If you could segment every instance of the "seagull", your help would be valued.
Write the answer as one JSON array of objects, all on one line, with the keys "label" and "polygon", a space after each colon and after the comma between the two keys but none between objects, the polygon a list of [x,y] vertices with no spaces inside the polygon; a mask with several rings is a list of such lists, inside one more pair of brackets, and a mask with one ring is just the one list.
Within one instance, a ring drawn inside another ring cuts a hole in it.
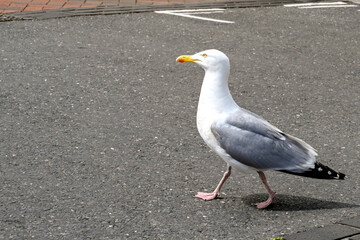
[{"label": "seagull", "polygon": [[241,172],[247,173],[256,171],[264,185],[269,195],[266,201],[254,204],[259,209],[263,209],[269,206],[272,202],[276,194],[270,187],[263,171],[270,170],[280,171],[290,174],[319,179],[344,179],[345,174],[336,171],[324,165],[316,160],[317,153],[314,148],[302,140],[285,133],[265,120],[261,117],[249,111],[238,106],[233,99],[228,86],[228,79],[230,71],[230,63],[228,57],[222,52],[218,50],[212,49],[197,53],[193,55],[182,55],[177,58],[177,62],[189,62],[198,64],[205,70],[205,74],[202,85],[198,104],[197,115],[197,128],[202,138],[212,151],[218,154],[227,164],[227,169],[214,191],[210,193],[198,192],[194,197],[208,201],[217,198],[222,186],[229,177],[233,168]]}]

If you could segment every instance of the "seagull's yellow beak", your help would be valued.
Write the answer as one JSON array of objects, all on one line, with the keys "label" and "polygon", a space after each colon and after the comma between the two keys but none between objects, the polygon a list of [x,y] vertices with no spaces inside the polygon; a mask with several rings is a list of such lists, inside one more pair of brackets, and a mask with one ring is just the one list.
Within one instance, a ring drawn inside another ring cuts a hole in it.
[{"label": "seagull's yellow beak", "polygon": [[191,58],[191,56],[189,55],[181,55],[183,56],[179,56],[176,60],[178,62],[191,62],[200,61],[197,59]]}]

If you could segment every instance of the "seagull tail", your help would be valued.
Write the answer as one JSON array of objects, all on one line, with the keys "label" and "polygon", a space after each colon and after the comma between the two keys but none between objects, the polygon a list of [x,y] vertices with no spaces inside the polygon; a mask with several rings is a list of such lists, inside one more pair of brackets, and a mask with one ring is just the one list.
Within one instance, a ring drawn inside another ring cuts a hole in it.
[{"label": "seagull tail", "polygon": [[319,162],[315,162],[315,167],[310,169],[308,169],[302,172],[299,172],[299,170],[291,171],[293,170],[278,170],[285,173],[306,177],[321,179],[329,179],[344,180],[345,176],[345,174],[336,171],[327,166],[324,165]]}]

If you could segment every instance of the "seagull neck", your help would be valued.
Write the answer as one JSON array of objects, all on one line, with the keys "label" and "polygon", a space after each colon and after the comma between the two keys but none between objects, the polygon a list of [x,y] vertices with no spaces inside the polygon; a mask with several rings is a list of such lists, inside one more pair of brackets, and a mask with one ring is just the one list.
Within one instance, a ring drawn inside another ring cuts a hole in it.
[{"label": "seagull neck", "polygon": [[229,71],[219,71],[215,72],[211,71],[206,71],[200,94],[199,105],[206,105],[212,108],[218,108],[217,111],[222,111],[231,107],[237,106],[232,97],[228,85],[228,81]]}]

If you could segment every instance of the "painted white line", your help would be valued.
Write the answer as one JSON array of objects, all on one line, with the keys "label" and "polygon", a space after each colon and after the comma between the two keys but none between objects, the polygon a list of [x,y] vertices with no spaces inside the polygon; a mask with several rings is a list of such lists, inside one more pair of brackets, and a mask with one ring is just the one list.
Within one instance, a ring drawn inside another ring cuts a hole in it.
[{"label": "painted white line", "polygon": [[183,17],[191,18],[196,19],[202,20],[209,21],[224,23],[234,23],[233,21],[229,21],[216,19],[210,18],[201,17],[192,15],[193,14],[205,14],[220,13],[226,11],[223,9],[194,9],[190,10],[177,10],[159,11],[155,11],[155,13],[173,15]]},{"label": "painted white line", "polygon": [[201,12],[191,13],[194,14],[198,15],[201,14],[211,14],[224,13],[224,11],[215,11],[213,12]]},{"label": "painted white line", "polygon": [[358,7],[358,5],[331,5],[327,6],[312,6],[298,7],[301,9],[308,9],[323,8],[339,8],[354,7]]},{"label": "painted white line", "polygon": [[207,18],[203,17],[195,16],[189,14],[173,13],[164,13],[162,14],[166,14],[178,16],[192,18],[202,20],[217,22],[224,23],[235,23],[232,21],[220,20],[211,18]]},{"label": "painted white line", "polygon": [[294,4],[286,4],[283,6],[288,7],[298,7],[313,6],[330,5],[336,5],[343,4],[343,5],[347,3],[343,2],[339,1],[340,2],[326,2],[314,3],[310,3]]},{"label": "painted white line", "polygon": [[169,12],[178,13],[188,13],[197,12],[208,11],[212,12],[213,11],[220,11],[224,12],[225,10],[226,9],[218,8],[214,8],[210,9],[193,9],[177,10],[168,10],[160,11],[156,11],[154,12],[161,13]]}]

